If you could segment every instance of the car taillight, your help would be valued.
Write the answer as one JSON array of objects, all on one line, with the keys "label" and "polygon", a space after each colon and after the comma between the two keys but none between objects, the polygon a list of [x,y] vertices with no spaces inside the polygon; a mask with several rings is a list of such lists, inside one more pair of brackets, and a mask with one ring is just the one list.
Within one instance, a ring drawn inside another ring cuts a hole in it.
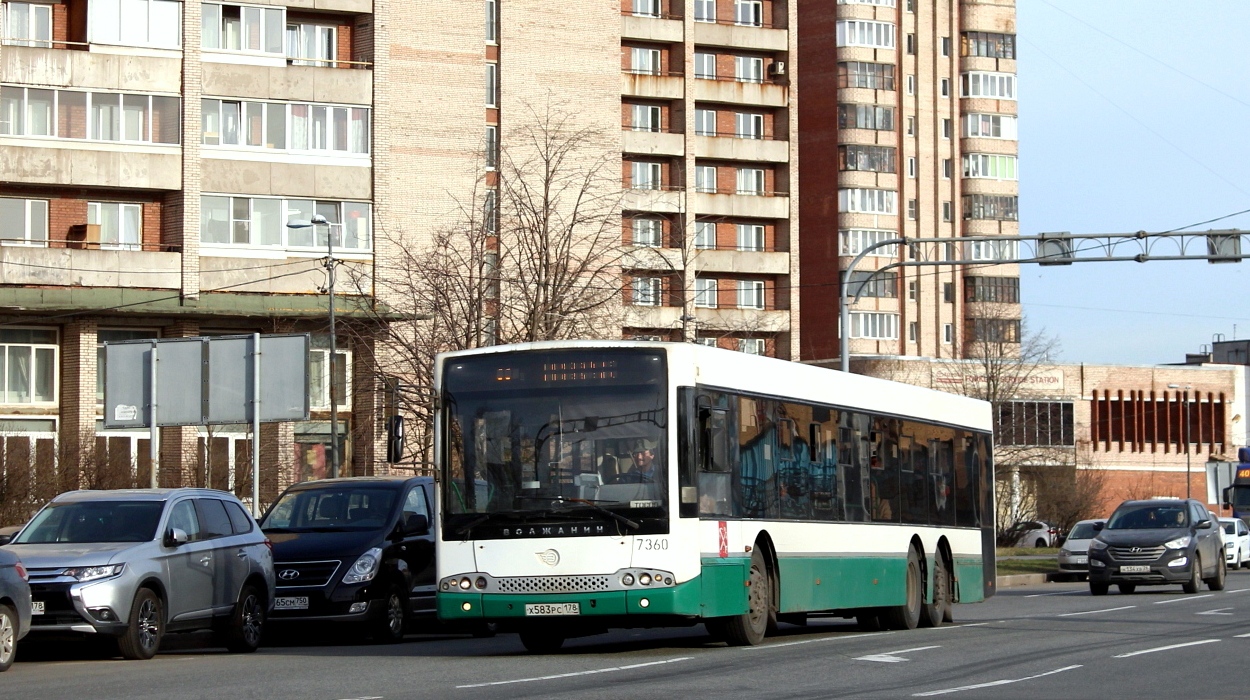
[{"label": "car taillight", "polygon": [[273,552],[273,544],[270,539],[266,538],[264,541],[264,545],[268,548],[272,556]]},{"label": "car taillight", "polygon": [[20,578],[24,581],[28,581],[29,577],[27,569],[19,562],[15,566],[18,574]]}]

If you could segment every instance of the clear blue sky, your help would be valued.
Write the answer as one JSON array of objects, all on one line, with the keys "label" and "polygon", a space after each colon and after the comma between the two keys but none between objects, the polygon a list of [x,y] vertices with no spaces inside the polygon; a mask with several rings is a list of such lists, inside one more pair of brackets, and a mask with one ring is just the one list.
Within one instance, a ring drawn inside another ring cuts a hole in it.
[{"label": "clear blue sky", "polygon": [[[1237,0],[1018,0],[1018,52],[1020,128],[1020,234],[1054,231],[1093,233],[1169,230],[1250,208],[1250,89],[1250,2]],[[1022,298],[1027,327],[1059,338],[1063,362],[1151,364],[1180,362],[1216,336],[1250,338],[1249,260],[1234,264],[1212,265],[1205,262],[1082,263],[1061,267],[1021,266]],[[1250,213],[1201,227],[1250,228]]]}]

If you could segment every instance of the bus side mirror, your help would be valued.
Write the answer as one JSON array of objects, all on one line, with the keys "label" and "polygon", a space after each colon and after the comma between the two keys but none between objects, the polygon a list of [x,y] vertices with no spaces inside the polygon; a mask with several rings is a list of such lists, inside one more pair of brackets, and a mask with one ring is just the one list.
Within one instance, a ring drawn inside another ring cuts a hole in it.
[{"label": "bus side mirror", "polygon": [[1222,491],[1222,505],[1225,507],[1231,507],[1231,501],[1230,494],[1233,487],[1225,487]]}]

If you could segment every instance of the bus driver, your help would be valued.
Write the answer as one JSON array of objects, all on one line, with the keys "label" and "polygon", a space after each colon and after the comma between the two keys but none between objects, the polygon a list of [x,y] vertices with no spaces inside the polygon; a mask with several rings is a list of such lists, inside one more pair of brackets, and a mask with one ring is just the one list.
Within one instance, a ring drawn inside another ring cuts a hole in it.
[{"label": "bus driver", "polygon": [[661,477],[660,465],[655,453],[657,444],[654,440],[637,440],[629,447],[633,463],[630,471],[620,474],[614,479],[612,483],[656,483]]}]

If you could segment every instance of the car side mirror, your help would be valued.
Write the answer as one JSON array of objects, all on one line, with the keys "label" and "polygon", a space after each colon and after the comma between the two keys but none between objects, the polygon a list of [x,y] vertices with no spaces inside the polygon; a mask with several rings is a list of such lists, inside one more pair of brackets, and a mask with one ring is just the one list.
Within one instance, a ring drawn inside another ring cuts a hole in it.
[{"label": "car side mirror", "polygon": [[1196,529],[1208,529],[1211,525],[1211,519],[1202,519],[1196,523]]},{"label": "car side mirror", "polygon": [[9,534],[2,534],[0,537],[0,546],[6,545],[12,540],[13,536]]},{"label": "car side mirror", "polygon": [[427,534],[429,530],[428,517],[422,514],[414,513],[408,515],[403,524],[402,533],[407,536],[418,536]]},{"label": "car side mirror", "polygon": [[179,528],[169,528],[164,537],[164,546],[175,548],[185,544],[189,541],[189,536],[185,531]]},{"label": "car side mirror", "polygon": [[1105,523],[1100,522],[1096,522],[1092,524],[1093,531],[1098,532],[1102,531],[1105,527]]}]

